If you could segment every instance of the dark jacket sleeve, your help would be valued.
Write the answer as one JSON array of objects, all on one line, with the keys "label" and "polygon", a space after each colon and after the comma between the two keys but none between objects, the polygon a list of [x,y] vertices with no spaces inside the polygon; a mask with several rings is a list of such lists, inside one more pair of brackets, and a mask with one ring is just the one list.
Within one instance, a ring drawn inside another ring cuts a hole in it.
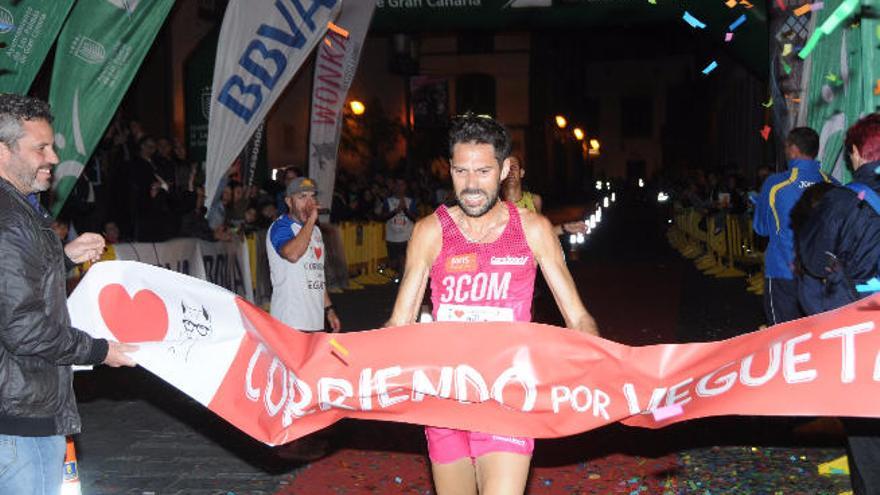
[{"label": "dark jacket sleeve", "polygon": [[37,356],[58,365],[79,364],[99,364],[106,358],[108,345],[104,339],[96,339],[68,324],[67,310],[63,300],[57,303],[61,307],[48,307],[45,295],[41,291],[43,273],[54,268],[46,265],[62,260],[47,260],[39,248],[39,242],[25,225],[8,216],[3,219],[11,221],[0,230],[0,319],[0,343],[15,356]]}]

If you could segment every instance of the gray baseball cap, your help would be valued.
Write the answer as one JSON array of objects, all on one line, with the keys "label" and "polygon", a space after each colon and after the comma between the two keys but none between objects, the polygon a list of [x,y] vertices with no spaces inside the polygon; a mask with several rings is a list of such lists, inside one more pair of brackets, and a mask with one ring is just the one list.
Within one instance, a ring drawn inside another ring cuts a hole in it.
[{"label": "gray baseball cap", "polygon": [[286,189],[286,196],[289,196],[303,192],[317,192],[317,186],[314,180],[307,177],[298,177],[289,184]]}]

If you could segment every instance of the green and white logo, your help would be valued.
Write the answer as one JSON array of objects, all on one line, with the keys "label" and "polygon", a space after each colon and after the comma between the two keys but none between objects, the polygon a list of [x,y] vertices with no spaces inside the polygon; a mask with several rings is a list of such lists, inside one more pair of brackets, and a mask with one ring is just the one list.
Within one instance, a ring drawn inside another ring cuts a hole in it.
[{"label": "green and white logo", "polygon": [[13,14],[8,10],[0,6],[0,24],[3,24],[0,27],[0,34],[4,34],[9,32],[14,29],[14,24],[15,20]]},{"label": "green and white logo", "polygon": [[92,39],[85,36],[81,36],[76,38],[71,49],[74,55],[86,62],[92,64],[98,64],[103,63],[106,58],[106,50],[102,44]]}]

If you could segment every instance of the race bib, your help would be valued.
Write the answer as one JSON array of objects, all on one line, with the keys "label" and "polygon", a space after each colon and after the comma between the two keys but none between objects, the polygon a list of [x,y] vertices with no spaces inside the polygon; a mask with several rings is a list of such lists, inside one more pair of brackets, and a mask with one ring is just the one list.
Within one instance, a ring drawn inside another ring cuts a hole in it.
[{"label": "race bib", "polygon": [[512,308],[487,306],[478,306],[446,304],[440,304],[437,313],[437,321],[479,322],[498,321],[514,321],[514,313]]}]

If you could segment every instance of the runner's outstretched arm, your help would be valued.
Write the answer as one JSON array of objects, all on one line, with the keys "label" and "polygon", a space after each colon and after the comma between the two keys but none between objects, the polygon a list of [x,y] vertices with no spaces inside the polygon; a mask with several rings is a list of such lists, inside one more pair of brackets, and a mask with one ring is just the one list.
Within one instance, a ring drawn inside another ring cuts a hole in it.
[{"label": "runner's outstretched arm", "polygon": [[398,326],[414,323],[418,317],[418,313],[426,288],[431,266],[442,248],[442,234],[439,220],[436,215],[432,214],[416,223],[412,235],[408,244],[405,269],[391,316],[385,326]]},{"label": "runner's outstretched arm", "polygon": [[565,263],[562,248],[557,237],[553,231],[553,227],[547,218],[533,213],[524,213],[522,217],[523,225],[527,240],[541,269],[545,279],[564,318],[567,327],[594,335],[599,335],[595,321],[589,313],[582,302],[570,273]]}]

